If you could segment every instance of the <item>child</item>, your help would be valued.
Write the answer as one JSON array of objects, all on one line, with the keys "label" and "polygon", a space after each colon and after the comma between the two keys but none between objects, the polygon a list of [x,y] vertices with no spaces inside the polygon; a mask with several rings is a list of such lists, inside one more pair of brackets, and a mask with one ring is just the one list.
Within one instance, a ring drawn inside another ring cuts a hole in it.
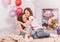
[{"label": "child", "polygon": [[[30,38],[30,35],[31,29],[30,25],[27,25],[24,23],[28,23],[29,22],[26,17],[24,13],[21,13],[18,17],[17,19],[19,22],[18,24],[20,29],[20,33],[24,38],[25,36],[26,41],[28,41],[28,38],[31,39],[32,39],[32,37]],[[25,26],[21,24],[20,21],[23,23],[25,24],[25,25]],[[31,41],[32,40],[30,40],[30,41]]]},{"label": "child", "polygon": [[32,21],[31,25],[33,29],[37,30],[38,29],[43,27],[39,24],[39,23],[35,17],[33,17],[33,14],[31,9],[30,8],[26,8],[25,7],[24,12],[28,20],[32,20]]}]

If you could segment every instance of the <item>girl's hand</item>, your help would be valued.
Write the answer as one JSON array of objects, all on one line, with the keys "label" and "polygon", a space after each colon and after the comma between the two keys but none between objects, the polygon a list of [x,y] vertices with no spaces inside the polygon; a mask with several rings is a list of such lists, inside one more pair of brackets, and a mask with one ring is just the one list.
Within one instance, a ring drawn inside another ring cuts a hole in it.
[{"label": "girl's hand", "polygon": [[26,31],[26,34],[30,34],[30,32],[28,31]]},{"label": "girl's hand", "polygon": [[32,22],[32,20],[29,20],[27,23],[29,26]]},{"label": "girl's hand", "polygon": [[26,35],[29,36],[30,36],[30,32],[28,31],[26,31]]}]

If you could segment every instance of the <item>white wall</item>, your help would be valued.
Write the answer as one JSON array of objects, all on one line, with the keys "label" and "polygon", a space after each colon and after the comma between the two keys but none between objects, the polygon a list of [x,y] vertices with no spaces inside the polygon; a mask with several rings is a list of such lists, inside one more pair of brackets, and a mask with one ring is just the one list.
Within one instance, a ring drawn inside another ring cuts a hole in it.
[{"label": "white wall", "polygon": [[[11,8],[11,5],[7,7],[4,7],[2,3],[2,0],[0,0],[0,35],[7,34],[14,33],[15,27],[16,29],[15,24],[15,20],[16,22],[15,18],[13,18],[9,16],[9,12]],[[13,2],[12,1],[12,3],[13,3]]]},{"label": "white wall", "polygon": [[[42,9],[45,8],[54,8],[58,9],[58,13],[59,21],[60,22],[60,16],[59,18],[60,14],[60,0],[35,0],[35,8],[36,16],[40,22],[41,25],[42,21]],[[59,23],[59,24],[60,24],[60,23]]]},{"label": "white wall", "polygon": [[34,1],[36,0],[22,0],[23,2],[23,4],[21,6],[23,9],[27,7],[30,7],[32,9],[34,16],[35,14],[35,8]]}]

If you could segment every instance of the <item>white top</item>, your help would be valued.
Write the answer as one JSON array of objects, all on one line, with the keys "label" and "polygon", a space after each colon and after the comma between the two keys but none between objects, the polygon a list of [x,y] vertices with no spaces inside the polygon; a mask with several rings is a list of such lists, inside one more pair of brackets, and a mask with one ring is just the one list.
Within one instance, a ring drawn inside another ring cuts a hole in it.
[{"label": "white top", "polygon": [[32,15],[31,17],[30,15],[29,20],[33,20],[32,21],[31,25],[34,29],[43,28],[39,23],[36,18],[35,19]]}]

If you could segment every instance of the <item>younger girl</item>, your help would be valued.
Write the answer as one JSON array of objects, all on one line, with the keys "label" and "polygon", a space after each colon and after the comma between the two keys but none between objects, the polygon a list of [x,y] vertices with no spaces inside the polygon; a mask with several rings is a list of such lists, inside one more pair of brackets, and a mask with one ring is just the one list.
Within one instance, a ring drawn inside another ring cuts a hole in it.
[{"label": "younger girl", "polygon": [[[19,21],[17,22],[20,29],[20,35],[22,35],[23,37],[26,38],[27,41],[28,41],[28,37],[30,39],[29,41],[32,41],[33,39],[32,37],[30,37],[31,27],[29,24],[31,21],[28,21],[24,13],[21,13],[18,17],[17,20]],[[24,23],[25,25],[22,25],[20,22]],[[28,25],[27,25],[28,24]]]},{"label": "younger girl", "polygon": [[[18,24],[20,28],[20,31],[21,33],[19,33],[25,36],[25,35],[29,35],[29,33],[31,31],[31,28],[30,25],[26,25],[28,23],[28,21],[24,13],[22,13],[18,16],[17,20],[18,20]],[[22,25],[21,23],[19,23],[20,22],[24,23],[26,26]],[[26,23],[26,24],[25,23]]]}]

